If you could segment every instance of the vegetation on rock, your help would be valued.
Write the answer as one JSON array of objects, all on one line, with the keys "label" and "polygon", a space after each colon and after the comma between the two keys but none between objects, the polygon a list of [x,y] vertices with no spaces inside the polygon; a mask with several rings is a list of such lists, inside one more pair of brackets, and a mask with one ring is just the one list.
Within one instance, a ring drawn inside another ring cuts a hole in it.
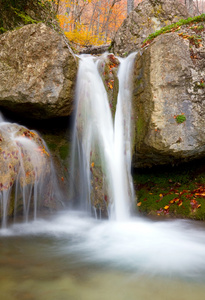
[{"label": "vegetation on rock", "polygon": [[139,169],[134,172],[134,182],[136,190],[137,200],[137,205],[141,213],[146,215],[160,217],[166,216],[167,217],[173,217],[188,218],[200,220],[205,220],[205,169],[203,161],[195,161],[195,162],[174,167],[167,166],[150,169]]},{"label": "vegetation on rock", "polygon": [[[189,24],[193,24],[205,21],[205,14],[201,14],[201,15],[193,17],[190,17],[186,19],[182,19],[178,22],[172,24],[164,27],[159,30],[156,31],[148,36],[144,41],[142,47],[146,46],[147,45],[154,39],[158,36],[164,33],[173,32],[178,31],[179,30],[181,26]],[[199,26],[200,30],[203,30],[203,25],[201,25]],[[193,28],[192,26],[191,28]],[[194,37],[193,38],[194,40]]]},{"label": "vegetation on rock", "polygon": [[177,123],[180,124],[186,121],[186,118],[184,114],[180,114],[182,115],[177,115],[175,118]]},{"label": "vegetation on rock", "polygon": [[4,33],[8,30],[12,30],[28,24],[32,24],[40,22],[43,22],[49,26],[53,27],[55,22],[55,26],[57,26],[55,12],[49,1],[37,0],[11,0],[3,1],[5,0],[0,0],[0,8],[1,6],[0,15],[0,33]]}]

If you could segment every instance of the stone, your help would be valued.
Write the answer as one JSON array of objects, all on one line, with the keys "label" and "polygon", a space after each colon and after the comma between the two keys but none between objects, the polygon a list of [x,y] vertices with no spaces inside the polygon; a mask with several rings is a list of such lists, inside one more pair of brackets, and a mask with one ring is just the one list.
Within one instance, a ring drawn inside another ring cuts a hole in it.
[{"label": "stone", "polygon": [[108,99],[114,121],[115,112],[116,110],[117,100],[119,89],[119,82],[117,74],[119,68],[120,62],[117,57],[116,58],[113,54],[109,54],[105,53],[104,55],[101,55],[98,65],[98,70],[103,81],[105,88],[107,92]]},{"label": "stone", "polygon": [[141,54],[137,54],[135,63],[134,84],[134,98],[133,103],[136,123],[133,162],[133,166],[138,167],[150,166],[164,164],[176,164],[205,156],[205,133],[204,135],[205,121],[204,117],[205,111],[205,58],[204,54],[205,50],[205,39],[204,28],[199,33],[198,29],[203,23],[199,24],[184,25],[179,31],[163,34],[157,37]]},{"label": "stone", "polygon": [[77,70],[77,64],[75,58],[70,52],[63,37],[55,31],[42,23],[38,23],[24,26],[20,29],[4,33],[0,37],[0,106],[10,111],[16,112],[30,118],[46,119],[48,118],[66,116],[70,115],[73,111],[74,89]]},{"label": "stone", "polygon": [[6,225],[6,220],[8,216],[15,216],[17,212],[21,214],[23,213],[26,218],[32,209],[34,211],[38,209],[56,209],[61,203],[60,193],[58,193],[58,188],[55,175],[53,172],[52,161],[49,153],[44,142],[38,133],[18,124],[0,121],[0,219],[2,218],[3,225]]},{"label": "stone", "polygon": [[178,21],[181,19],[188,18],[189,14],[185,6],[177,1],[173,0],[144,0],[136,7],[134,11],[130,13],[121,26],[118,30],[112,42],[111,50],[115,55],[126,56],[132,52],[139,51],[143,42],[148,36],[150,34],[160,29],[165,26],[169,25]]}]

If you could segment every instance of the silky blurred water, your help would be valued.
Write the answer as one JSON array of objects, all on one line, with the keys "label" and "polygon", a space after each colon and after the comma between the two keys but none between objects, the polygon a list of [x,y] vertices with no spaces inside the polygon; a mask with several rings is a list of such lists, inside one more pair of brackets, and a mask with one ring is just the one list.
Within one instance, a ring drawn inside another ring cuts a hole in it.
[{"label": "silky blurred water", "polygon": [[152,221],[139,218],[134,218],[127,222],[117,222],[96,220],[75,212],[65,212],[44,220],[37,220],[31,223],[17,224],[6,229],[0,231],[0,275],[1,299],[7,300],[14,299],[54,299],[91,300],[110,299],[114,300],[135,299],[142,300],[149,299],[203,299],[205,290],[205,239],[204,226],[199,223],[183,221]]}]

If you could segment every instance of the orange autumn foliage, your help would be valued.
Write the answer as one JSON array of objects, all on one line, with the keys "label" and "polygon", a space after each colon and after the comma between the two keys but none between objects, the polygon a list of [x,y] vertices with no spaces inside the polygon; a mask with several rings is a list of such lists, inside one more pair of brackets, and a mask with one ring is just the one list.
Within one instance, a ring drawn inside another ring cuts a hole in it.
[{"label": "orange autumn foliage", "polygon": [[[110,43],[111,39],[113,38],[115,33],[127,15],[127,0],[59,0],[47,0],[49,1],[58,8],[58,12],[57,16],[61,27],[70,41],[78,45],[83,47],[91,45],[100,45],[106,43]],[[135,0],[135,7],[141,0]]]}]

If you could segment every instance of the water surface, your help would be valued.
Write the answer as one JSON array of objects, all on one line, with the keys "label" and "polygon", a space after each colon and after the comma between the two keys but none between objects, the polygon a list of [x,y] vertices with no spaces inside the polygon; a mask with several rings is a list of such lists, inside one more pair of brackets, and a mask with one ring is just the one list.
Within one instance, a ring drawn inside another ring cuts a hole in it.
[{"label": "water surface", "polygon": [[67,213],[63,212],[46,220],[38,220],[25,224],[17,224],[9,228],[0,231],[0,273],[1,295],[3,300],[24,299],[38,300],[42,299],[57,300],[69,299],[76,300],[95,300],[108,299],[117,300],[174,299],[186,300],[203,299],[205,291],[205,237],[204,228],[199,223],[183,221],[174,221],[158,222],[150,221],[139,218],[134,218],[126,222],[116,222],[95,220],[79,213],[71,212]]}]

